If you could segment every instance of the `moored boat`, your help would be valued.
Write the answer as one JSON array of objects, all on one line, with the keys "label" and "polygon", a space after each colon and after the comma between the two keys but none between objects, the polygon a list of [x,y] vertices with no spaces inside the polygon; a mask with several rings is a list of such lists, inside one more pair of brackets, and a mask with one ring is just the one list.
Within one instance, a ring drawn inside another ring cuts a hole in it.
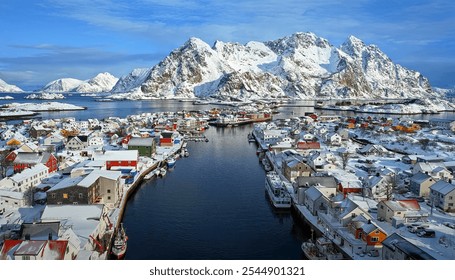
[{"label": "moored boat", "polygon": [[291,207],[291,199],[290,195],[286,189],[281,178],[279,176],[275,171],[271,171],[266,174],[265,187],[269,196],[270,200],[275,208],[285,209]]},{"label": "moored boat", "polygon": [[124,229],[123,224],[122,222],[119,227],[114,238],[114,242],[111,250],[112,254],[113,255],[118,259],[123,259],[126,253],[127,247],[127,242],[128,238]]},{"label": "moored boat", "polygon": [[173,157],[169,157],[166,161],[168,169],[169,168],[175,167],[174,166],[176,162],[175,158]]}]

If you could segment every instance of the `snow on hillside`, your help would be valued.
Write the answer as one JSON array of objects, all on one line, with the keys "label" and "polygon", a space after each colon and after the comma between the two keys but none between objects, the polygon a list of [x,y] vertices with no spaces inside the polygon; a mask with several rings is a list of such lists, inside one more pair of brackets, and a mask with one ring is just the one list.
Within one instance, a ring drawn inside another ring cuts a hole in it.
[{"label": "snow on hillside", "polygon": [[127,75],[121,77],[116,83],[113,87],[111,91],[113,93],[124,93],[129,92],[136,88],[140,88],[140,87],[145,80],[149,74],[151,69],[149,68],[137,68]]},{"label": "snow on hillside", "polygon": [[5,80],[0,79],[0,92],[6,92],[11,93],[18,92],[22,92],[24,91],[20,88],[14,85],[9,84],[4,81]]},{"label": "snow on hillside", "polygon": [[359,98],[366,99],[389,98],[426,98],[441,97],[441,93],[434,93],[427,79],[418,72],[407,69],[395,63],[376,46],[366,44],[354,36],[350,36],[342,46],[338,48],[331,45],[327,40],[312,33],[296,33],[289,36],[268,42],[251,42],[244,44],[216,41],[212,47],[198,38],[191,38],[182,46],[176,49],[151,69],[135,70],[127,76],[121,78],[112,91],[114,93],[122,93],[122,98],[147,99],[154,98],[206,98],[210,97],[227,100],[245,100],[276,97],[287,97],[299,99],[328,98]]},{"label": "snow on hillside", "polygon": [[76,79],[72,78],[61,78],[63,79],[58,79],[51,82],[45,85],[40,91],[43,92],[70,92],[83,83],[83,81],[81,80]]},{"label": "snow on hillside", "polygon": [[112,89],[116,84],[119,79],[110,74],[111,73],[103,72],[105,73],[100,73],[93,78],[89,80],[84,82],[72,90],[72,91],[82,93],[91,93],[108,92],[112,90]]}]

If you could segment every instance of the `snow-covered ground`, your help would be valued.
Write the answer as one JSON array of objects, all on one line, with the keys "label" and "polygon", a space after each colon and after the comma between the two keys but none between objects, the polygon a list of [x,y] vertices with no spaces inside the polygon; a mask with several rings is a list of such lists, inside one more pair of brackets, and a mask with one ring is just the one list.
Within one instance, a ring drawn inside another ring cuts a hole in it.
[{"label": "snow-covered ground", "polygon": [[86,108],[67,103],[55,102],[46,102],[44,103],[11,103],[3,105],[3,108],[6,108],[10,110],[20,110],[36,112],[45,111],[55,111],[78,110],[85,110]]},{"label": "snow-covered ground", "polygon": [[28,95],[23,98],[27,99],[31,99],[46,100],[52,100],[61,99],[65,99],[65,97],[63,94],[57,93],[53,93],[44,92],[36,94],[37,93],[35,93]]}]

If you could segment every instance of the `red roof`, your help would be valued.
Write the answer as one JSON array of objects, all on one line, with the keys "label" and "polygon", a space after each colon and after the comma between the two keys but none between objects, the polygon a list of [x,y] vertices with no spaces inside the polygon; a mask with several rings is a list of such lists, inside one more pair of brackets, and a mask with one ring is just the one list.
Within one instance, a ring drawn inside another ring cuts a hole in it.
[{"label": "red roof", "polygon": [[421,210],[421,208],[417,200],[413,199],[408,199],[410,200],[398,200],[397,202],[403,207],[409,210]]},{"label": "red roof", "polygon": [[5,240],[1,251],[0,258],[1,259],[6,259],[6,256],[10,250],[22,242],[22,240],[11,240],[7,239],[9,240]]},{"label": "red roof", "polygon": [[[52,257],[52,260],[63,260],[65,256],[66,249],[68,244],[68,240],[50,240],[48,241],[48,245],[45,251],[49,251],[53,252],[48,256]],[[51,258],[45,257],[45,259],[49,259]]]},{"label": "red roof", "polygon": [[320,143],[318,142],[313,142],[307,141],[305,142],[298,142],[297,144],[297,148],[300,149],[320,149]]}]

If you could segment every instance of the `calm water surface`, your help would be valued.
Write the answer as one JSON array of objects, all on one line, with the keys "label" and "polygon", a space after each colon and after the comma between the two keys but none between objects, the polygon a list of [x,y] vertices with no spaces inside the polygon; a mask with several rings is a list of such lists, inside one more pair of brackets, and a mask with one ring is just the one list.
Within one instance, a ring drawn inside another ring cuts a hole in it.
[{"label": "calm water surface", "polygon": [[301,241],[308,238],[309,229],[295,218],[291,211],[277,212],[272,208],[264,189],[265,174],[256,155],[256,146],[247,142],[247,134],[252,130],[251,125],[237,128],[211,128],[205,133],[211,142],[189,143],[188,147],[190,154],[189,158],[179,159],[174,169],[163,178],[155,178],[141,186],[129,200],[123,221],[129,237],[126,259],[299,259],[303,258],[300,248]]}]

